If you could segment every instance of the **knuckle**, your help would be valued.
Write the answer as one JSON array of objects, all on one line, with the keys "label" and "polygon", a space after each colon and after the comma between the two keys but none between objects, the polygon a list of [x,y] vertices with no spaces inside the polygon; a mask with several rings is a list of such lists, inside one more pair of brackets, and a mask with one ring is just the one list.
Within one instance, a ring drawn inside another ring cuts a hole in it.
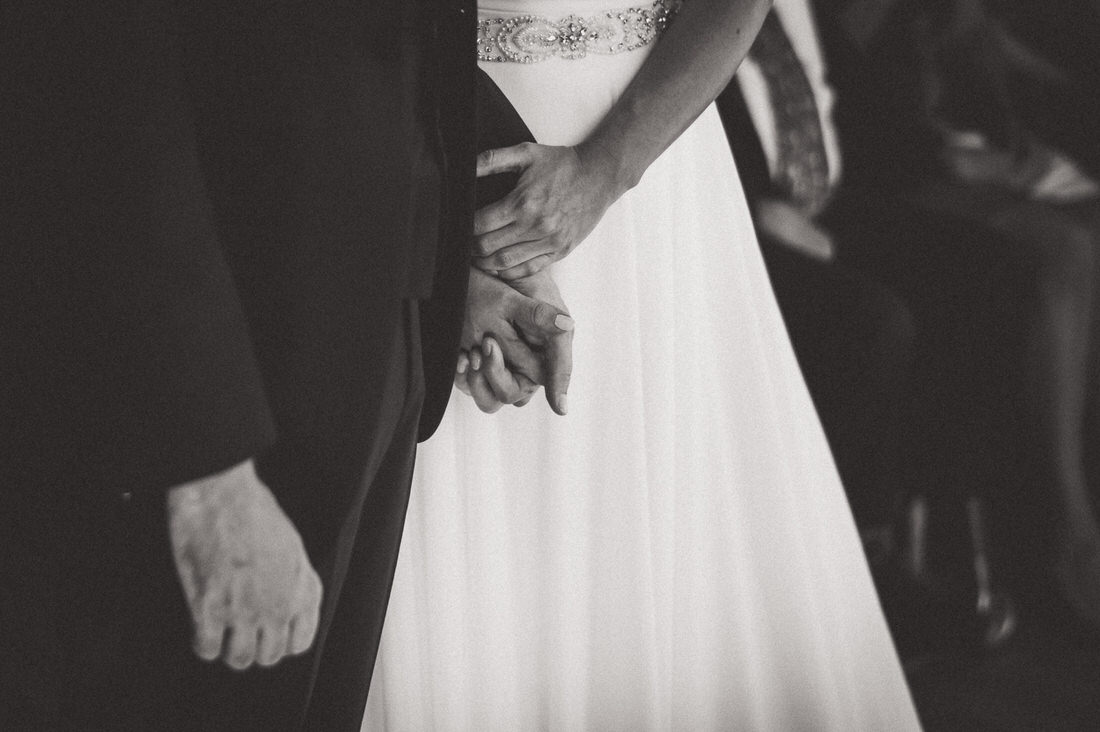
[{"label": "knuckle", "polygon": [[491,244],[485,236],[475,238],[474,249],[477,254],[484,257],[492,254]]},{"label": "knuckle", "polygon": [[233,581],[222,574],[215,572],[207,579],[203,588],[191,600],[192,611],[205,618],[213,617],[224,611],[228,604],[233,587]]},{"label": "knuckle", "polygon": [[507,249],[499,252],[492,258],[493,266],[497,269],[508,269],[520,263],[521,254],[511,249]]},{"label": "knuckle", "polygon": [[540,324],[552,316],[552,314],[550,306],[543,302],[539,301],[533,305],[532,314],[532,318],[536,324]]},{"label": "knuckle", "polygon": [[270,607],[263,608],[254,613],[254,617],[249,619],[251,624],[259,626],[268,625],[277,625],[287,623],[294,614],[294,606],[296,603],[289,599],[284,602],[273,603]]},{"label": "knuckle", "polygon": [[269,620],[273,620],[277,611],[276,606],[246,606],[239,609],[233,616],[234,624],[240,626],[253,627]]},{"label": "knuckle", "polygon": [[538,226],[539,222],[543,217],[540,215],[541,209],[540,203],[534,197],[526,195],[519,196],[516,202],[516,207],[520,215],[528,224],[528,226]]}]

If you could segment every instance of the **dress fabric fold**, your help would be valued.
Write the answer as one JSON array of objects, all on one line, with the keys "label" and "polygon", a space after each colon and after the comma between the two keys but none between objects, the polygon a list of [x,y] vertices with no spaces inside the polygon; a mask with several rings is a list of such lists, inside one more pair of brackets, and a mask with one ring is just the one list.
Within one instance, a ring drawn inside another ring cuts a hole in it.
[{"label": "dress fabric fold", "polygon": [[[573,253],[553,267],[576,324],[569,416],[555,416],[540,396],[527,406],[483,415],[469,398],[455,390],[440,429],[419,451],[404,537],[363,730],[594,730],[902,731],[920,729],[879,605],[847,503],[772,293],[738,177],[717,112],[712,105],[652,166]],[[541,144],[566,145],[580,142],[610,109],[652,46],[621,54],[530,63],[481,63]],[[593,15],[614,6],[613,0],[494,2],[480,14]]]}]

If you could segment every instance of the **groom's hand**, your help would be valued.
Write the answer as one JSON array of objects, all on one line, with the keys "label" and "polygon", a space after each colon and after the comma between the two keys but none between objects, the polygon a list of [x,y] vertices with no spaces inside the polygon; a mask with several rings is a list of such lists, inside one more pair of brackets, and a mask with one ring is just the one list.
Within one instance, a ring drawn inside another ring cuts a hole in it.
[{"label": "groom's hand", "polygon": [[217,475],[171,488],[166,501],[174,560],[194,624],[194,653],[210,662],[220,658],[233,669],[243,670],[255,663],[272,666],[286,656],[302,653],[311,646],[317,629],[322,592],[321,581],[310,563],[299,534],[257,475],[251,460]]},{"label": "groom's hand", "polygon": [[492,412],[507,403],[525,404],[538,384],[545,384],[548,403],[559,414],[565,414],[567,409],[566,397],[572,369],[572,339],[574,323],[549,273],[543,272],[522,282],[505,283],[472,267],[462,345],[468,356],[461,359],[456,381],[460,388],[473,397],[483,411]]}]

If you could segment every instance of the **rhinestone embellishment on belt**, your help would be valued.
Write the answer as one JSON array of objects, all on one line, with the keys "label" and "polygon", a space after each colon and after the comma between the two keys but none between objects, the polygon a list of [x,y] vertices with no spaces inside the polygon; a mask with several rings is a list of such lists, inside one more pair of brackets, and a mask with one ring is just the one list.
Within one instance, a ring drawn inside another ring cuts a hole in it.
[{"label": "rhinestone embellishment on belt", "polygon": [[648,8],[630,8],[606,11],[596,16],[586,17],[571,15],[556,21],[532,15],[503,18],[485,18],[478,22],[477,44],[479,61],[532,63],[542,61],[555,56],[566,59],[581,59],[589,53],[607,55],[630,51],[651,43],[665,30],[681,4],[681,0],[657,0]]}]

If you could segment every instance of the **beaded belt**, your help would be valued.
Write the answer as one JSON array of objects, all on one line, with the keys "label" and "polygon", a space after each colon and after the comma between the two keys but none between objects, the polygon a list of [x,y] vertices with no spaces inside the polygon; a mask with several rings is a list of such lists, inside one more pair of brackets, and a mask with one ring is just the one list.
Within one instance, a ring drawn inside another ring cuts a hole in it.
[{"label": "beaded belt", "polygon": [[484,18],[478,22],[477,45],[478,61],[534,63],[553,57],[568,59],[583,59],[588,53],[608,55],[634,50],[651,43],[665,30],[680,6],[682,0],[656,0],[650,7],[609,10],[590,17],[570,15],[555,21],[544,17],[532,15]]}]

